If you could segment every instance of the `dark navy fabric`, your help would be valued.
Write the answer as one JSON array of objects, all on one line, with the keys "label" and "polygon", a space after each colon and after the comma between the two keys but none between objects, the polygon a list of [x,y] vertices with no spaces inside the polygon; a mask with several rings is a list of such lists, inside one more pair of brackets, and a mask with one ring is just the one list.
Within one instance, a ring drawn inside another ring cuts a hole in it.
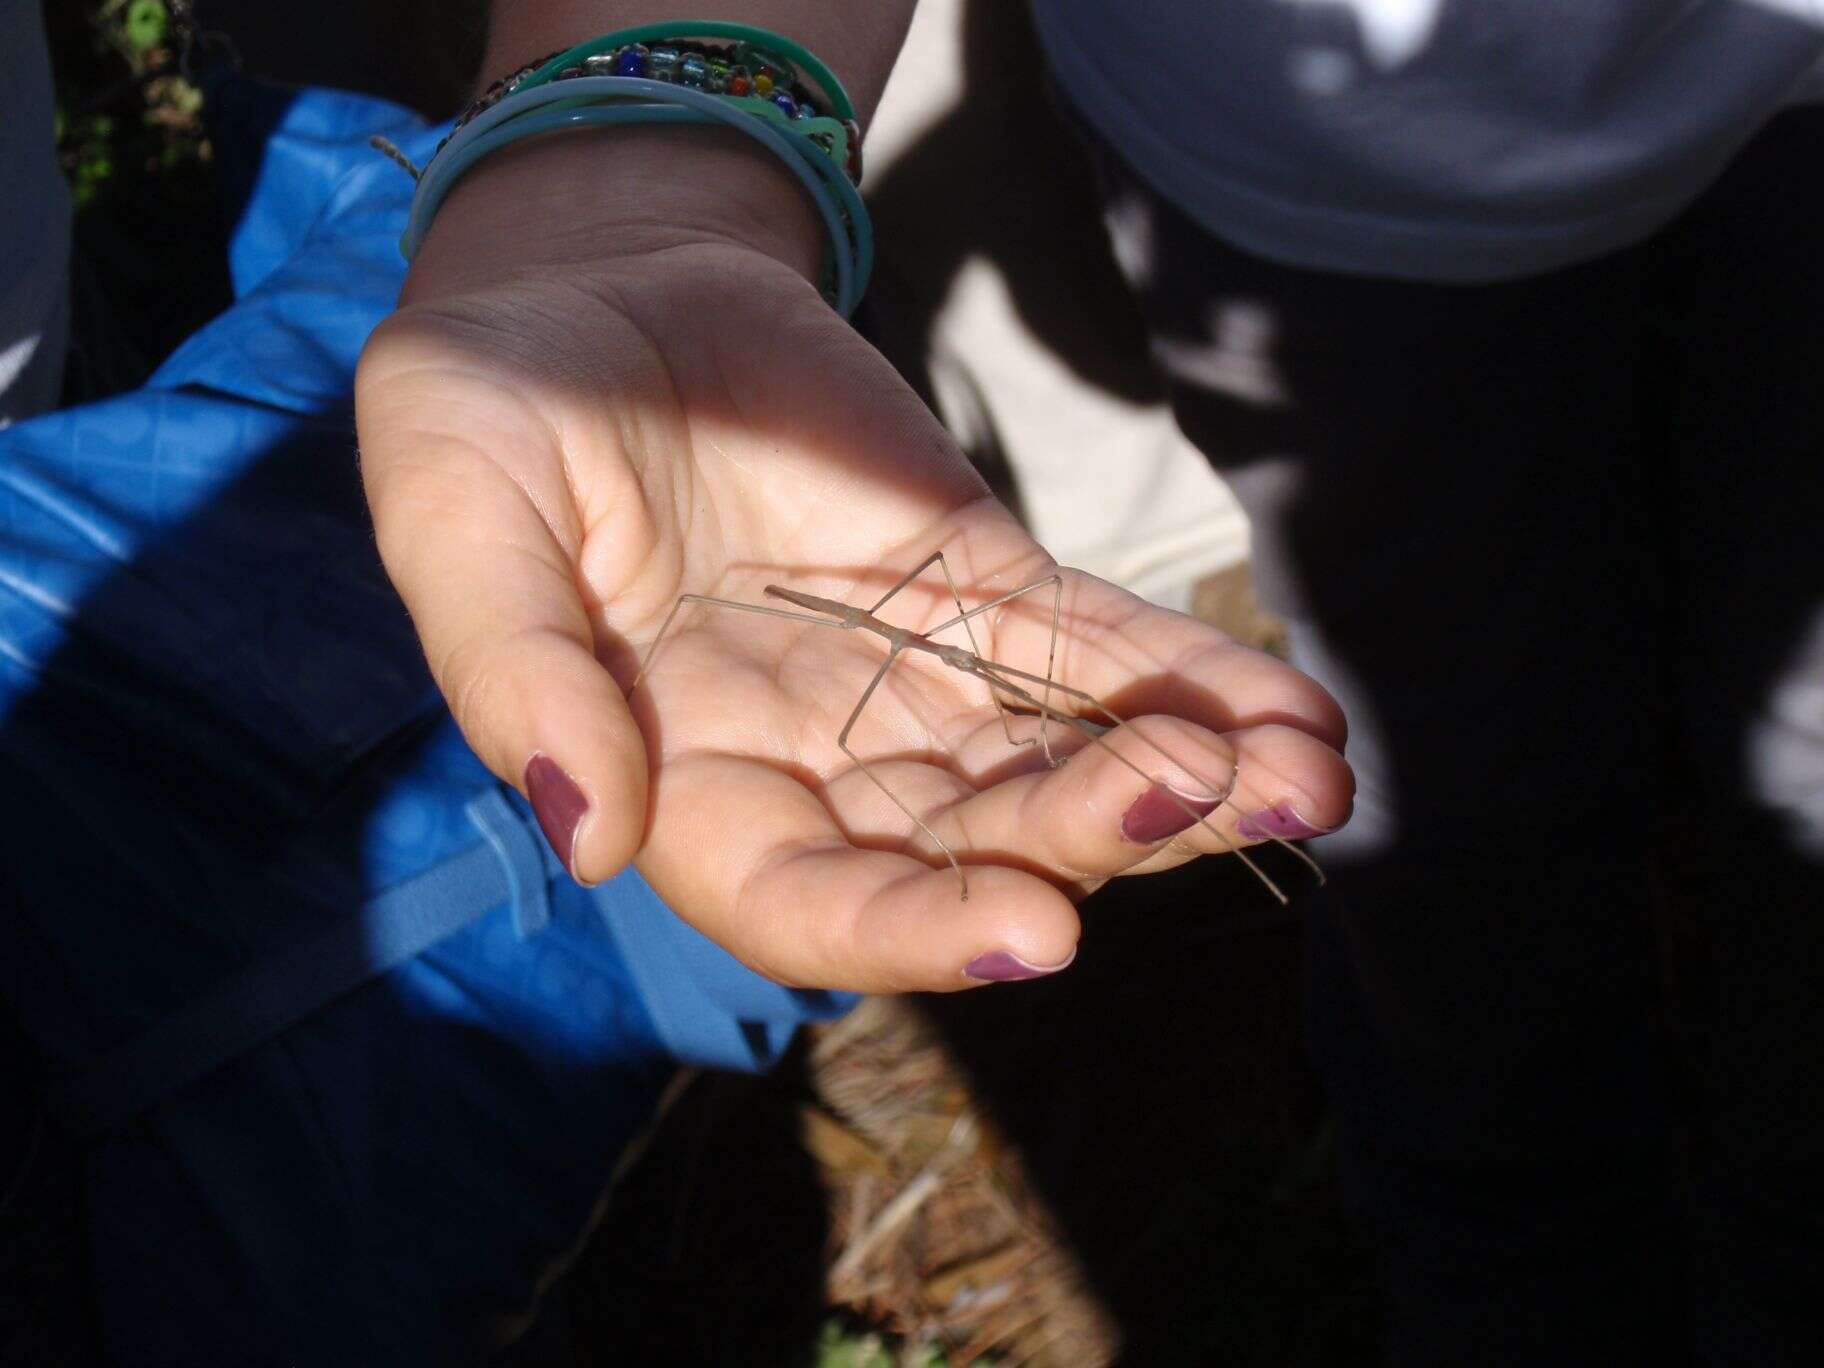
[{"label": "dark navy fabric", "polygon": [[384,131],[422,162],[441,132],[377,100],[313,90],[290,102],[268,140],[232,245],[238,304],[175,352],[143,391],[0,430],[0,754],[6,803],[0,848],[0,992],[37,1057],[51,1114],[84,1141],[82,1163],[93,1298],[108,1359],[121,1364],[478,1362],[525,1327],[547,1282],[585,1231],[613,1158],[648,1116],[674,1060],[749,1069],[770,1065],[798,1022],[844,1010],[842,995],[789,991],[755,977],[676,918],[633,871],[588,891],[563,876],[520,798],[487,773],[455,730],[379,564],[359,488],[349,391],[361,343],[396,298],[409,179],[365,142]]},{"label": "dark navy fabric", "polygon": [[[1774,119],[1681,219],[1630,251],[1524,280],[1449,287],[1293,269],[1227,244],[1142,183],[1111,148],[1097,149],[1120,259],[1128,262],[1180,427],[1216,466],[1251,517],[1251,569],[1264,606],[1287,622],[1293,661],[1332,690],[1348,718],[1357,799],[1349,825],[1317,844],[1332,879],[1304,905],[1310,1047],[1337,1123],[1341,1186],[1379,1256],[1389,1361],[1403,1368],[1767,1367],[1824,1363],[1824,600],[1824,277],[1817,265],[1824,201],[1824,107]],[[1663,958],[1654,923],[1679,928]]]}]

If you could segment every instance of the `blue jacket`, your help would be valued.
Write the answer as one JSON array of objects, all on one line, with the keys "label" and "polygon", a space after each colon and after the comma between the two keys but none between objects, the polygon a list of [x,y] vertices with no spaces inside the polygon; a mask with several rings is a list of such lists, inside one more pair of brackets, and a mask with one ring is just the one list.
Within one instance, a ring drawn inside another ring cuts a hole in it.
[{"label": "blue jacket", "polygon": [[423,161],[441,132],[382,102],[316,90],[291,99],[263,146],[231,248],[237,303],[177,351],[141,391],[0,431],[0,753],[6,805],[0,854],[0,990],[40,1060],[47,1109],[81,1143],[93,1294],[109,1361],[126,1364],[452,1364],[481,1360],[525,1326],[548,1279],[585,1230],[614,1155],[645,1121],[675,1060],[748,1070],[772,1063],[799,1021],[843,1010],[839,995],[787,991],[750,973],[678,920],[633,871],[586,891],[563,875],[520,797],[488,774],[462,740],[429,680],[411,626],[380,569],[359,488],[349,394],[360,345],[397,296],[409,179],[365,142],[381,130]]}]

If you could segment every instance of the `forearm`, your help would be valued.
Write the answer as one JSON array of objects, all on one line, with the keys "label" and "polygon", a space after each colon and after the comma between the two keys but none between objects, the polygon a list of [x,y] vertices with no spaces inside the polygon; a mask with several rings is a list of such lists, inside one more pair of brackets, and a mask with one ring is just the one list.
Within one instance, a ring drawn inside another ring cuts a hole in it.
[{"label": "forearm", "polygon": [[709,4],[681,4],[673,0],[494,0],[482,84],[531,60],[618,28],[677,18],[707,18],[761,26],[791,38],[815,53],[843,81],[864,127],[870,120],[909,24],[915,0],[722,0]]}]

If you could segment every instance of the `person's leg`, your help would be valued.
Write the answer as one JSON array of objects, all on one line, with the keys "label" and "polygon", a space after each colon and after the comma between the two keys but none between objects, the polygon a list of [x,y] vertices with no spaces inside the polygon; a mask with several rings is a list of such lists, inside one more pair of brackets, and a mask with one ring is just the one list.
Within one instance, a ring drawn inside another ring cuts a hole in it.
[{"label": "person's leg", "polygon": [[[0,428],[55,406],[61,385],[68,326],[69,203],[55,153],[51,75],[39,3],[0,4],[0,180],[8,199],[0,214]],[[82,1291],[77,1164],[71,1147],[45,1123],[26,1054],[10,1018],[0,1019],[0,1363],[94,1363]],[[7,892],[0,888],[0,916],[5,916]]]},{"label": "person's leg", "polygon": [[1351,825],[1317,846],[1333,877],[1308,905],[1311,1041],[1339,1119],[1347,1190],[1373,1235],[1389,1286],[1393,1355],[1401,1364],[1620,1364],[1653,1358],[1652,1334],[1668,1332],[1666,1234],[1664,1130],[1644,864],[1653,829],[1654,574],[1647,521],[1635,493],[1640,456],[1637,385],[1642,261],[1637,253],[1525,283],[1439,288],[1290,270],[1229,249],[1110,163],[1109,219],[1118,255],[1141,297],[1180,423],[1231,484],[1253,521],[1254,569],[1264,605],[1288,619],[1297,660],[1340,697],[1361,792]]},{"label": "person's leg", "polygon": [[1824,1361],[1824,265],[1824,189],[1815,172],[1824,156],[1824,109],[1808,108],[1778,118],[1667,238],[1663,354],[1667,359],[1664,512],[1677,549],[1673,671],[1692,763],[1686,783],[1700,857],[1702,915],[1711,954],[1704,1120],[1698,1139],[1694,1236],[1697,1346],[1704,1363],[1763,1367]]},{"label": "person's leg", "polygon": [[68,325],[69,203],[55,154],[51,77],[40,4],[0,4],[0,184],[6,185],[7,207],[0,215],[0,426],[55,407],[62,379]]}]

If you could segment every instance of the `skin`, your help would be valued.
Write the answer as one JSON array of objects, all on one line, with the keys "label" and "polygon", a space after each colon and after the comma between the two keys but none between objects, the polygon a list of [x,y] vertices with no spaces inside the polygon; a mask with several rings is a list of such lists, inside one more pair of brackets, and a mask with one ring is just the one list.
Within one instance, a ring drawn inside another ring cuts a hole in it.
[{"label": "skin", "polygon": [[[813,288],[820,232],[799,187],[761,153],[711,129],[573,132],[504,150],[462,181],[437,218],[394,314],[369,341],[356,381],[363,472],[382,556],[417,625],[431,668],[469,742],[497,776],[520,787],[534,754],[552,758],[588,801],[569,856],[580,880],[599,881],[632,861],[678,913],[760,973],[790,984],[889,991],[967,988],[964,965],[995,950],[1042,968],[1069,962],[1080,931],[1074,904],[1101,882],[1223,848],[1206,828],[1142,845],[1123,835],[1122,818],[1149,783],[1094,746],[1053,771],[1032,746],[1011,748],[983,684],[934,661],[903,660],[871,700],[850,744],[971,865],[967,903],[940,852],[836,747],[837,733],[882,659],[877,637],[705,609],[683,621],[630,701],[641,656],[682,592],[757,601],[774,581],[847,603],[871,603],[929,552],[942,548],[969,604],[1051,574],[1055,564],[992,497],[930,412]],[[1353,798],[1340,711],[1321,687],[1290,667],[1091,577],[1066,570],[1057,677],[1110,702],[1169,757],[1118,729],[1107,741],[1153,778],[1195,798],[1239,769],[1234,800],[1211,819],[1233,841],[1238,817],[1285,801],[1316,827],[1340,825]],[[832,64],[871,113],[910,8],[754,4],[724,11],[801,37]],[[522,5],[498,12],[488,72],[620,25],[664,16],[667,6]],[[976,620],[982,655],[1042,673],[1051,626],[1048,594]],[[936,572],[895,598],[886,618],[920,632],[956,613]]]}]

